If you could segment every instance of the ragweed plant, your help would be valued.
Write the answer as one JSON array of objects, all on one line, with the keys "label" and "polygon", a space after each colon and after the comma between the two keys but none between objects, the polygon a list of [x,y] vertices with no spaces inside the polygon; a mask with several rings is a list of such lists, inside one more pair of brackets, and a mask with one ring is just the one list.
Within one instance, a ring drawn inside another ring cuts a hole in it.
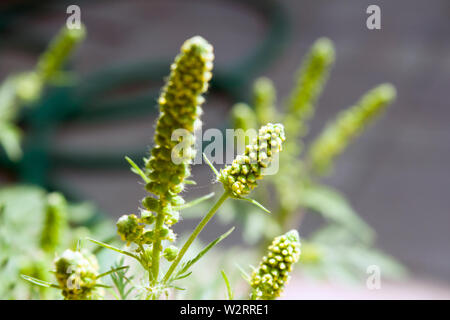
[{"label": "ragweed plant", "polygon": [[[276,89],[269,78],[259,78],[254,83],[251,104],[246,104],[241,102],[235,105],[231,113],[233,123],[236,129],[248,129],[264,123],[268,116],[284,124],[286,134],[289,138],[284,145],[284,150],[280,156],[281,165],[277,174],[268,177],[267,181],[256,193],[256,199],[271,199],[270,206],[275,209],[270,217],[257,215],[240,206],[235,207],[235,217],[244,224],[244,235],[252,235],[245,238],[255,241],[265,238],[266,242],[270,242],[273,237],[289,227],[300,223],[306,211],[319,212],[329,222],[328,226],[319,230],[303,243],[302,267],[316,275],[326,275],[331,269],[340,269],[339,273],[346,278],[360,279],[365,273],[365,265],[378,261],[387,274],[396,275],[403,273],[402,267],[373,248],[373,231],[353,210],[346,200],[336,191],[321,184],[319,179],[331,173],[334,162],[350,143],[360,135],[395,99],[396,91],[392,84],[382,84],[369,91],[353,106],[341,112],[309,146],[305,147],[303,140],[308,131],[307,122],[312,116],[335,59],[335,51],[332,43],[329,39],[321,38],[313,44],[302,63],[297,73],[294,87],[286,102],[284,115],[276,107]],[[269,197],[271,190],[275,190],[277,196]],[[365,257],[367,261],[359,261]],[[349,258],[358,256],[360,259]],[[243,215],[244,210],[249,214]]]},{"label": "ragweed plant", "polygon": [[[194,241],[226,200],[230,198],[247,201],[266,211],[264,207],[249,196],[257,186],[257,181],[263,179],[266,171],[277,161],[285,139],[284,128],[282,124],[267,123],[260,128],[255,138],[248,143],[243,154],[237,156],[232,162],[219,171],[203,156],[215,175],[216,181],[222,183],[223,193],[198,224],[181,247],[175,246],[177,236],[171,227],[180,220],[180,211],[210,198],[213,194],[206,195],[187,204],[180,194],[186,185],[196,183],[188,179],[190,175],[190,167],[195,155],[194,144],[194,130],[201,125],[200,117],[204,100],[202,96],[208,89],[208,84],[212,76],[213,48],[205,39],[196,36],[185,42],[171,67],[171,71],[158,101],[160,112],[156,125],[153,146],[143,168],[138,167],[131,159],[126,158],[132,167],[132,171],[142,178],[149,195],[142,200],[139,212],[121,216],[116,223],[117,233],[125,244],[122,249],[94,239],[89,240],[100,246],[117,252],[136,261],[144,272],[144,277],[131,276],[136,280],[140,280],[140,285],[125,276],[123,263],[102,274],[98,274],[97,264],[91,255],[84,251],[67,251],[55,261],[57,285],[25,276],[26,279],[38,284],[60,288],[65,299],[82,299],[103,298],[97,287],[107,287],[98,281],[103,275],[110,274],[115,287],[114,296],[121,298],[127,298],[131,291],[136,291],[136,297],[146,299],[158,299],[163,296],[169,297],[171,289],[182,289],[177,286],[177,281],[189,277],[192,273],[192,266],[202,258],[207,252],[230,234],[234,227],[209,244],[189,261],[183,259]],[[275,257],[277,264],[271,264],[271,273],[274,280],[272,291],[268,291],[266,278],[263,274],[261,285],[257,284],[256,278],[250,282],[252,286],[258,286],[252,298],[265,299],[273,299],[280,295],[293,265],[298,259],[299,237],[294,230],[285,235],[275,239],[269,250],[280,253]],[[228,278],[222,269],[222,275],[226,283],[230,300],[234,297]],[[76,289],[66,286],[67,282],[74,283],[76,279],[78,284]],[[268,267],[261,266],[261,270],[269,271]],[[280,254],[283,261],[277,260]]]}]

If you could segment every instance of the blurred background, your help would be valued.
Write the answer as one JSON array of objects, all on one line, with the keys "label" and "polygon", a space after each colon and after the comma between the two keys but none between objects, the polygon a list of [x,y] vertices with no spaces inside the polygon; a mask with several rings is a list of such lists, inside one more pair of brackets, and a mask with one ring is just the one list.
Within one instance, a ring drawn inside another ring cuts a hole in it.
[{"label": "blurred background", "polygon": [[[139,160],[151,144],[155,117],[156,96],[172,59],[185,39],[199,34],[213,44],[216,57],[213,87],[208,94],[203,116],[204,128],[222,128],[228,126],[228,113],[233,103],[248,99],[249,88],[256,77],[263,75],[273,79],[281,103],[293,87],[294,73],[307,50],[316,39],[324,36],[333,40],[336,47],[336,62],[310,125],[310,137],[315,137],[336,113],[353,104],[363,92],[382,82],[391,82],[397,87],[398,98],[388,112],[339,158],[334,174],[325,181],[340,190],[366,222],[377,231],[377,247],[396,258],[411,271],[408,279],[388,284],[376,292],[359,288],[298,280],[289,288],[288,297],[299,298],[450,298],[450,169],[450,112],[448,94],[450,83],[450,2],[443,0],[351,1],[297,0],[262,1],[199,0],[55,1],[33,1],[17,0],[0,2],[0,80],[8,75],[33,68],[38,55],[65,22],[67,5],[76,4],[81,7],[81,18],[87,29],[87,37],[70,62],[70,68],[76,73],[75,88],[52,90],[37,103],[38,107],[24,121],[26,135],[23,160],[14,165],[2,160],[1,184],[16,182],[38,184],[50,190],[60,190],[71,199],[93,201],[104,214],[114,218],[135,211],[145,192],[123,158],[126,154]],[[205,194],[211,189],[212,174],[204,165],[196,165],[193,173],[198,185],[190,188],[189,198]],[[372,3],[381,7],[381,30],[368,30],[366,9]],[[307,234],[321,222],[313,216],[300,226],[301,234]],[[201,236],[211,240],[222,227],[213,226]],[[196,221],[185,220],[179,230],[193,227]],[[232,243],[240,243],[238,233]]]}]

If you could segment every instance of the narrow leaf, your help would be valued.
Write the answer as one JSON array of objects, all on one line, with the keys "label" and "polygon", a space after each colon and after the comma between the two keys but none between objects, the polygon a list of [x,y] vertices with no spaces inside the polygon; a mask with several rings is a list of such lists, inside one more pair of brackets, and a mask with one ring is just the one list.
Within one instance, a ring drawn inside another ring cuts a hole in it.
[{"label": "narrow leaf", "polygon": [[255,200],[250,198],[241,198],[238,200],[243,200],[251,203],[261,209],[267,213],[271,214],[269,213],[272,213],[261,204]]},{"label": "narrow leaf", "polygon": [[189,202],[185,204],[175,207],[175,210],[182,210],[188,208],[189,208],[198,204],[213,197],[216,194],[213,192],[206,195]]},{"label": "narrow leaf", "polygon": [[133,160],[127,156],[125,158],[129,164],[130,164],[132,168],[131,169],[132,172],[140,176],[144,181],[144,182],[149,183],[150,181],[150,180],[145,174]]},{"label": "narrow leaf", "polygon": [[55,284],[53,284],[49,282],[45,281],[29,276],[25,275],[21,275],[21,277],[25,280],[37,285],[44,287],[51,288],[49,287],[55,288],[59,288],[59,286]]},{"label": "narrow leaf", "polygon": [[236,264],[235,264],[236,266],[239,270],[240,271],[243,278],[245,280],[248,282],[250,282],[250,277],[246,272],[240,265]]},{"label": "narrow leaf", "polygon": [[236,227],[232,227],[232,228],[222,235],[210,243],[201,251],[200,251],[194,259],[187,261],[187,262],[179,272],[178,272],[176,277],[185,273],[189,270],[189,268],[202,258],[209,250],[227,237],[228,237],[235,228]]},{"label": "narrow leaf", "polygon": [[95,284],[94,287],[98,287],[110,289],[113,287],[107,285],[101,284]]},{"label": "narrow leaf", "polygon": [[116,273],[116,272],[124,269],[128,269],[130,267],[128,266],[123,266],[118,268],[112,269],[97,276],[97,279],[101,278],[108,275],[112,273]]},{"label": "narrow leaf", "polygon": [[217,170],[210,161],[204,153],[203,152],[203,156],[205,160],[205,161],[214,173],[217,178],[219,176],[219,172]]},{"label": "narrow leaf", "polygon": [[221,270],[221,273],[226,285],[228,296],[228,300],[233,300],[234,298],[233,292],[232,291],[231,286],[224,270]]},{"label": "narrow leaf", "polygon": [[173,280],[178,280],[183,279],[191,275],[192,273],[193,272],[188,272],[188,273],[178,276]]},{"label": "narrow leaf", "polygon": [[123,250],[120,249],[102,242],[100,241],[89,238],[86,238],[90,241],[94,243],[107,249],[109,249],[125,255],[127,255],[134,258],[139,261],[140,261],[139,257],[127,251]]}]

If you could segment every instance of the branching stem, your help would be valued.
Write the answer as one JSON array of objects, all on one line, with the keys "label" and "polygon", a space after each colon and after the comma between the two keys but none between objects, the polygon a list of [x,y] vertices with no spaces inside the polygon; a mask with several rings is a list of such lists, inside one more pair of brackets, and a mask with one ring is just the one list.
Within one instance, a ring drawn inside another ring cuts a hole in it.
[{"label": "branching stem", "polygon": [[228,192],[224,192],[217,202],[215,204],[197,226],[186,242],[181,249],[176,258],[170,266],[168,270],[163,279],[163,283],[166,283],[169,279],[171,275],[174,271],[185,254],[193,242],[197,237],[202,230],[214,215],[220,207],[229,196]]}]

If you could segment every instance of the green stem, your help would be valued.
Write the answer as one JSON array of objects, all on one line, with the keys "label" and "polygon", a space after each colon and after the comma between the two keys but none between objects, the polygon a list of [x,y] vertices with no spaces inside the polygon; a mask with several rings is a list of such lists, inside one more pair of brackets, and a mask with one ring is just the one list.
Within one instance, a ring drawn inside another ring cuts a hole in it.
[{"label": "green stem", "polygon": [[161,243],[160,232],[164,223],[165,217],[161,210],[159,211],[157,215],[155,225],[154,233],[155,239],[153,243],[152,250],[153,250],[152,255],[152,284],[154,285],[156,284],[158,280],[160,260],[161,247]]},{"label": "green stem", "polygon": [[168,270],[163,279],[163,283],[166,283],[189,248],[198,235],[214,215],[220,207],[229,196],[228,192],[224,192],[217,202],[215,204],[197,226],[186,242],[181,249],[176,258],[170,266]]}]

